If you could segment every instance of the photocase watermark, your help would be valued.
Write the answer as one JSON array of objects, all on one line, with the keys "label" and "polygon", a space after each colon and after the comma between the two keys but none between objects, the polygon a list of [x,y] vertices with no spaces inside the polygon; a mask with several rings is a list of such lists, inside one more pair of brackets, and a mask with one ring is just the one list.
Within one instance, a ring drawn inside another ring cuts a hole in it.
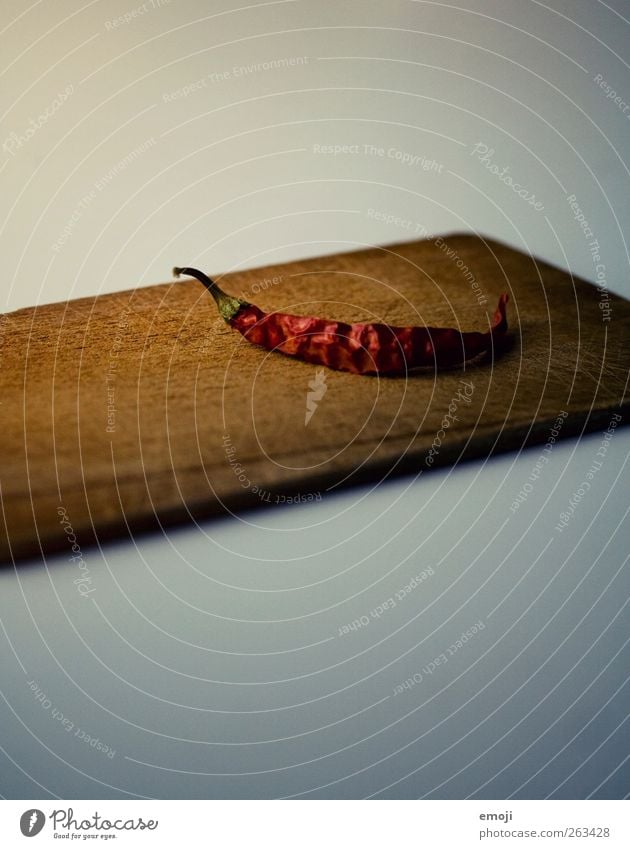
[{"label": "photocase watermark", "polygon": [[6,342],[7,334],[7,325],[9,320],[7,315],[8,314],[4,313],[0,315],[0,374],[2,369],[2,364],[4,353],[4,346]]},{"label": "photocase watermark", "polygon": [[41,705],[42,709],[50,713],[53,719],[58,722],[65,731],[70,734],[96,751],[102,752],[110,759],[114,758],[116,751],[109,746],[105,744],[97,737],[93,737],[79,727],[60,710],[56,707],[48,696],[39,686],[35,680],[32,680],[27,682],[33,696]]},{"label": "photocase watermark", "polygon": [[251,290],[255,295],[270,288],[281,283],[284,278],[281,274],[270,278],[264,278],[260,281],[255,283],[251,285]]},{"label": "photocase watermark", "polygon": [[612,310],[610,304],[610,296],[607,287],[607,279],[606,266],[602,261],[599,243],[597,239],[588,244],[596,275],[596,284],[600,292],[599,307],[601,312],[602,322],[610,321],[612,314]]},{"label": "photocase watermark", "polygon": [[46,819],[45,814],[39,809],[29,809],[23,813],[20,819],[20,830],[25,837],[32,837],[37,835],[44,827]]},{"label": "photocase watermark", "polygon": [[128,328],[129,324],[128,318],[131,312],[130,308],[125,308],[118,321],[116,327],[109,356],[108,370],[105,376],[106,402],[106,432],[112,434],[116,432],[116,417],[117,411],[115,399],[116,395],[116,383],[118,367],[118,359],[121,351],[124,345],[124,338],[123,333]]},{"label": "photocase watermark", "polygon": [[227,69],[210,72],[204,76],[196,79],[187,84],[169,92],[165,92],[162,96],[163,103],[173,102],[184,99],[195,93],[208,87],[228,81],[240,79],[253,75],[274,70],[283,70],[309,64],[309,56],[290,56],[276,58],[248,65],[240,65]]},{"label": "photocase watermark", "polygon": [[513,501],[510,507],[510,511],[514,514],[527,499],[529,495],[533,490],[535,484],[542,473],[543,468],[549,461],[549,457],[564,422],[568,415],[566,411],[561,411],[555,421],[550,431],[548,440],[532,470],[527,481],[523,486]]},{"label": "photocase watermark", "polygon": [[603,434],[603,437],[589,469],[586,473],[584,479],[569,500],[567,507],[559,514],[559,522],[555,525],[555,530],[561,533],[569,524],[574,515],[577,508],[586,494],[591,488],[592,482],[598,472],[602,467],[609,446],[617,426],[622,419],[620,414],[614,413],[607,429]]},{"label": "photocase watermark", "polygon": [[97,190],[93,188],[85,195],[84,195],[75,207],[66,224],[63,230],[57,239],[52,245],[52,250],[58,253],[72,235],[76,226],[82,218],[85,212],[92,204],[98,195]]},{"label": "photocase watermark", "polygon": [[602,260],[599,243],[574,194],[567,196],[567,201],[572,211],[574,219],[578,224],[588,242],[588,246],[593,264],[596,277],[596,284],[600,294],[599,306],[603,322],[610,321],[612,310],[610,306],[610,296],[607,287],[607,275],[606,266]]},{"label": "photocase watermark", "polygon": [[611,100],[624,115],[630,120],[630,106],[613,88],[603,77],[601,74],[597,74],[593,77],[593,81],[605,92],[607,99]]},{"label": "photocase watermark", "polygon": [[84,597],[88,597],[91,593],[95,592],[95,588],[91,586],[92,582],[90,571],[83,557],[82,551],[67,513],[63,506],[58,506],[57,511],[59,521],[63,528],[72,551],[72,556],[68,559],[76,565],[79,571],[79,576],[73,579],[73,583],[76,587],[79,594]]},{"label": "photocase watermark", "polygon": [[460,380],[461,387],[456,395],[451,400],[448,407],[448,411],[442,419],[441,426],[437,432],[425,460],[425,464],[429,467],[433,465],[435,458],[440,452],[441,446],[447,431],[450,427],[458,418],[455,414],[458,408],[458,403],[470,404],[472,396],[474,392],[474,386],[471,382]]},{"label": "photocase watermark", "polygon": [[326,372],[321,368],[316,371],[315,377],[308,383],[309,390],[306,397],[305,427],[307,426],[315,413],[320,403],[327,391]]},{"label": "photocase watermark", "polygon": [[586,238],[593,238],[594,234],[587,219],[586,219],[582,210],[578,204],[575,195],[571,195],[567,196],[567,201],[573,213],[574,218]]},{"label": "photocase watermark", "polygon": [[472,289],[480,305],[486,305],[487,299],[480,287],[474,275],[470,269],[452,248],[439,236],[434,243],[440,250],[444,252],[449,259],[453,261],[460,270]]},{"label": "photocase watermark", "polygon": [[104,26],[106,31],[113,31],[124,25],[131,23],[134,20],[150,12],[164,7],[170,5],[171,0],[148,0],[142,4],[123,14],[105,22]]},{"label": "photocase watermark", "polygon": [[139,157],[158,143],[154,137],[150,137],[136,147],[120,160],[116,163],[103,175],[95,181],[94,185],[97,190],[101,191],[108,186],[111,182],[131,165]]},{"label": "photocase watermark", "polygon": [[[107,833],[120,831],[128,835],[132,831],[156,830],[160,821],[151,819],[145,821],[142,817],[125,819],[121,818],[111,820],[102,816],[98,811],[91,812],[89,817],[75,818],[74,809],[70,808],[53,810],[49,817],[52,822],[54,837],[80,839],[82,834],[76,832],[88,832],[82,835],[83,839],[114,839],[119,835]],[[58,828],[67,832],[66,834],[57,834]]]},{"label": "photocase watermark", "polygon": [[147,150],[157,144],[156,138],[151,137],[135,148],[113,166],[103,175],[93,182],[93,186],[81,199],[77,204],[58,238],[52,245],[52,250],[58,253],[61,249],[72,236],[76,227],[85,213],[92,205],[97,198],[99,193],[109,186],[113,180]]},{"label": "photocase watermark", "polygon": [[438,668],[443,667],[448,663],[449,659],[466,646],[474,636],[484,630],[486,625],[481,619],[465,631],[443,652],[428,663],[419,671],[394,687],[394,695],[399,695],[412,689],[423,681],[426,676],[433,675]]},{"label": "photocase watermark", "polygon": [[486,169],[508,187],[517,195],[539,212],[544,211],[544,205],[536,199],[535,194],[519,183],[516,183],[509,173],[511,167],[507,166],[501,168],[493,162],[492,158],[496,151],[485,143],[477,142],[474,146],[471,152],[470,156],[476,156]]},{"label": "photocase watermark", "polygon": [[288,505],[322,500],[321,492],[297,493],[290,495],[285,495],[271,492],[255,483],[249,478],[245,467],[237,460],[237,451],[229,434],[224,434],[222,442],[224,451],[229,464],[234,474],[242,488],[255,494],[262,502]]},{"label": "photocase watermark", "polygon": [[15,158],[17,151],[29,142],[46,123],[58,112],[74,93],[74,86],[70,84],[60,91],[50,104],[39,114],[37,118],[30,118],[27,127],[20,132],[11,132],[4,140],[1,148]]},{"label": "photocase watermark", "polygon": [[386,611],[394,609],[401,602],[414,590],[435,573],[431,566],[427,568],[414,577],[404,586],[386,600],[377,605],[369,611],[369,615],[365,614],[349,623],[343,625],[338,628],[338,636],[343,636],[357,631],[368,626],[371,622],[380,619]]},{"label": "photocase watermark", "polygon": [[264,292],[280,284],[285,279],[283,275],[275,275],[277,276],[263,278],[253,283],[246,289],[241,290],[239,294],[241,298],[247,298]]},{"label": "photocase watermark", "polygon": [[392,160],[406,166],[427,172],[433,172],[441,174],[444,166],[433,158],[403,150],[396,147],[383,147],[372,144],[341,144],[337,143],[329,144],[313,143],[312,153],[335,157],[350,155],[360,155]]},{"label": "photocase watermark", "polygon": [[411,232],[422,237],[426,237],[428,232],[425,225],[388,212],[380,211],[373,208],[368,208],[366,214],[368,218],[384,223],[388,225],[392,225]]}]

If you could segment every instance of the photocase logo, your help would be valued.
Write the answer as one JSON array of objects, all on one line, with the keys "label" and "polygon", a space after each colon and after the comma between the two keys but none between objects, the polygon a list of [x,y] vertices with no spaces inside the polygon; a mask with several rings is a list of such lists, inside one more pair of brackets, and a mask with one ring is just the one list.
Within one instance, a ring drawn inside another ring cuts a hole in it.
[{"label": "photocase logo", "polygon": [[325,370],[322,368],[317,370],[314,378],[308,384],[310,390],[307,394],[306,403],[305,426],[307,426],[317,409],[319,403],[322,399],[327,391],[327,387]]},{"label": "photocase logo", "polygon": [[45,815],[40,809],[29,809],[22,814],[20,821],[20,827],[22,834],[26,837],[32,837],[40,833],[45,823]]}]

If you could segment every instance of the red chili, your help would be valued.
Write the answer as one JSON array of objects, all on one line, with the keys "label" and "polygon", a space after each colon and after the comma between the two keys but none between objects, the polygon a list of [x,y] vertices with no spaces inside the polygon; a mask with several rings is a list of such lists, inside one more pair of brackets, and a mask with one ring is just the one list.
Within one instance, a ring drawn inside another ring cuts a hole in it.
[{"label": "red chili", "polygon": [[490,330],[483,332],[461,332],[455,329],[420,326],[399,327],[376,323],[349,324],[316,317],[299,316],[282,313],[266,313],[256,306],[226,294],[205,274],[193,268],[173,268],[174,277],[183,274],[194,277],[206,287],[217,303],[220,313],[227,323],[237,329],[249,342],[310,362],[359,374],[404,374],[410,369],[421,366],[454,366],[493,349],[494,343],[507,332],[506,305],[509,299],[507,294],[501,294]]}]

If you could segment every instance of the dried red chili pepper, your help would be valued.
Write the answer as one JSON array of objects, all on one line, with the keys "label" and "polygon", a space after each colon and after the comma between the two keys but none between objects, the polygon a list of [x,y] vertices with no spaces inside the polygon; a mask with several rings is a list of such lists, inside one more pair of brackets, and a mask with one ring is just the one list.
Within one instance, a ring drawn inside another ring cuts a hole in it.
[{"label": "dried red chili pepper", "polygon": [[173,268],[174,276],[187,275],[198,279],[215,299],[220,313],[227,323],[238,330],[249,342],[310,362],[359,374],[404,374],[410,369],[421,366],[440,367],[457,365],[482,353],[492,350],[495,343],[507,330],[506,305],[509,299],[507,294],[501,294],[490,330],[483,332],[461,332],[455,329],[420,326],[399,327],[376,323],[349,324],[316,317],[299,316],[282,313],[266,313],[256,306],[238,298],[231,297],[221,290],[216,283],[203,273],[193,268]]}]

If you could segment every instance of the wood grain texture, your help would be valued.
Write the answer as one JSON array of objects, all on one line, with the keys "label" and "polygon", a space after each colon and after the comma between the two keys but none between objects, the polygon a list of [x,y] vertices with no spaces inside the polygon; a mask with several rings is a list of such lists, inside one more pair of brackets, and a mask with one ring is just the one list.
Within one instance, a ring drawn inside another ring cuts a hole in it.
[{"label": "wood grain texture", "polygon": [[187,280],[15,312],[2,317],[2,442],[0,450],[0,479],[3,513],[0,555],[3,561],[69,546],[60,518],[63,509],[81,545],[150,526],[254,505],[320,498],[338,487],[404,472],[428,472],[427,455],[455,398],[456,418],[443,430],[433,466],[545,440],[560,411],[568,412],[561,436],[607,426],[612,414],[627,409],[630,303],[610,295],[602,310],[602,293],[595,287],[506,246],[467,235],[450,235],[442,244],[426,240],[267,267],[218,277],[226,291],[258,303],[263,309],[322,315],[345,321],[369,320],[486,330],[500,292],[509,291],[510,342],[505,350],[453,371],[415,373],[404,378],[363,377],[325,369],[325,393],[305,426],[307,394],[318,368],[250,345],[217,316],[215,305],[198,282]]}]

